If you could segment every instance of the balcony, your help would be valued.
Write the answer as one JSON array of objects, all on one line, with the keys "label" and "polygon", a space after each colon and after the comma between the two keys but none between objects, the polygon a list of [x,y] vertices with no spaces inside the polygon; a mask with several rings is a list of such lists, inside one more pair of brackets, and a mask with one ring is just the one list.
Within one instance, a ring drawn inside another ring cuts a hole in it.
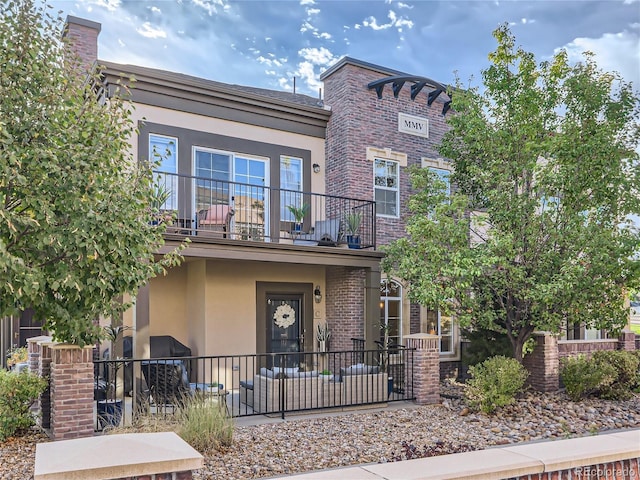
[{"label": "balcony", "polygon": [[219,239],[314,246],[338,247],[342,246],[357,249],[375,249],[375,202],[366,200],[275,188],[264,186],[154,171],[160,190],[165,192],[159,207],[161,215],[168,224],[167,233],[190,236],[192,240]]}]

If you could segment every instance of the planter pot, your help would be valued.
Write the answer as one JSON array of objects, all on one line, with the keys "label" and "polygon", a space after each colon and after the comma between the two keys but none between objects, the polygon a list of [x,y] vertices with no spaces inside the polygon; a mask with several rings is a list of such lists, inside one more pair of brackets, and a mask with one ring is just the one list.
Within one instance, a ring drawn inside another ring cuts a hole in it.
[{"label": "planter pot", "polygon": [[115,427],[119,426],[122,418],[122,402],[121,398],[116,400],[101,400],[97,402],[97,410],[98,424],[100,431],[106,427]]},{"label": "planter pot", "polygon": [[327,348],[326,341],[318,341],[318,351],[322,353],[323,353],[327,351]]},{"label": "planter pot", "polygon": [[348,235],[346,236],[348,247],[352,249],[360,249],[360,237],[356,235]]},{"label": "planter pot", "polygon": [[319,378],[323,381],[329,381],[333,380],[334,376],[333,374],[319,374]]}]

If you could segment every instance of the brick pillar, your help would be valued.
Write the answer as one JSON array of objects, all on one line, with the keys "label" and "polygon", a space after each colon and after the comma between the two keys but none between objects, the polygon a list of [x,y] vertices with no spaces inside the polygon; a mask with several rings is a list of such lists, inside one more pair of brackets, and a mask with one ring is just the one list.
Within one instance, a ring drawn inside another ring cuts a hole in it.
[{"label": "brick pillar", "polygon": [[47,336],[38,336],[36,337],[30,337],[27,341],[29,372],[39,374],[41,351],[41,342],[51,342],[51,337]]},{"label": "brick pillar", "polygon": [[524,357],[523,363],[529,372],[528,384],[535,390],[542,392],[551,392],[559,390],[559,366],[558,343],[557,337],[549,332],[534,332],[532,336],[535,341],[535,346],[533,352]]},{"label": "brick pillar", "polygon": [[624,331],[619,334],[618,340],[618,350],[633,351],[636,349],[635,341],[636,335],[632,332]]},{"label": "brick pillar", "polygon": [[38,374],[43,378],[49,379],[48,385],[41,395],[39,400],[40,406],[40,421],[42,428],[49,429],[51,425],[51,380],[50,376],[51,370],[51,347],[56,343],[44,340],[40,342],[39,341],[40,351]]},{"label": "brick pillar", "polygon": [[413,371],[411,371],[412,365],[407,365],[407,370],[406,375],[408,392],[412,392],[415,397],[416,402],[418,405],[439,403],[440,399],[439,360],[439,336],[422,333],[409,335],[404,337],[405,345],[408,349],[416,349],[412,352],[407,352],[410,359],[413,352]]},{"label": "brick pillar", "polygon": [[[52,337],[44,336],[38,336],[36,337],[32,337],[27,340],[28,360],[29,372],[35,374],[40,374],[40,357],[41,359],[42,342],[50,342]],[[41,396],[32,404],[31,410],[36,416],[36,418],[42,419],[41,402]]]},{"label": "brick pillar", "polygon": [[93,405],[93,369],[92,354],[93,346],[81,347],[65,344],[51,346],[51,437],[55,440],[60,440],[92,436],[94,432]]}]

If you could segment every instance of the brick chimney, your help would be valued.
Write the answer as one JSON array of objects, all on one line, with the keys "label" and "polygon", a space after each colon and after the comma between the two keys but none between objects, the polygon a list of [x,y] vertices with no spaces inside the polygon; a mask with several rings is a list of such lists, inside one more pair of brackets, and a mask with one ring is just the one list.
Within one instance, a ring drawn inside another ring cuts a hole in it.
[{"label": "brick chimney", "polygon": [[79,57],[81,61],[81,68],[86,73],[90,71],[97,60],[98,43],[97,39],[101,29],[101,24],[93,21],[72,16],[67,16],[66,23],[66,27],[63,35],[63,39],[67,39],[71,48]]}]

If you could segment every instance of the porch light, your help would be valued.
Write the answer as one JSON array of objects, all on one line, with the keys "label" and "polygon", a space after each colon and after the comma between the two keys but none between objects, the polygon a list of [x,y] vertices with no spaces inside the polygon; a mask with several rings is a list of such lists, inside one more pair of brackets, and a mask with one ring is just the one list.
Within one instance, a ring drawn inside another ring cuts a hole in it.
[{"label": "porch light", "polygon": [[316,163],[315,162],[312,166],[314,173],[319,173],[320,171],[320,165]]},{"label": "porch light", "polygon": [[322,299],[322,295],[319,284],[318,286],[317,284],[314,290],[314,298],[316,303],[321,303]]}]

